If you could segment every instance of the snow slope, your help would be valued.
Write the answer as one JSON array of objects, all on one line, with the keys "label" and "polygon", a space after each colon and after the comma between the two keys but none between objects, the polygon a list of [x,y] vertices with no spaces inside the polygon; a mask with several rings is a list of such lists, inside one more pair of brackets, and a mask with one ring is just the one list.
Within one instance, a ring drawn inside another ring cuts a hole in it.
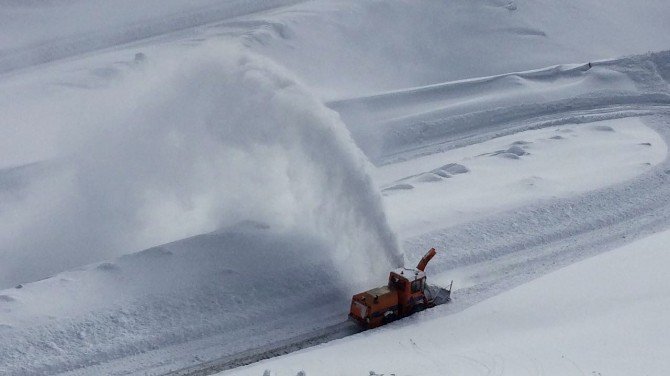
[{"label": "snow slope", "polygon": [[[454,304],[379,331],[406,338],[407,324],[440,319],[566,265],[670,225],[670,161],[667,157],[670,63],[668,51],[618,58],[625,54],[666,49],[668,2],[528,1],[313,1],[292,5],[283,1],[118,1],[0,1],[0,186],[0,286],[11,287],[0,291],[0,374],[62,373],[73,375],[162,373],[226,356],[234,360],[247,349],[270,348],[292,338],[307,338],[303,347],[337,334],[352,292],[383,281],[390,266],[415,259],[432,245],[446,251],[431,264],[434,282],[458,281]],[[403,240],[404,256],[396,243],[394,229]],[[293,360],[281,370],[298,371]],[[370,173],[386,195],[382,200]],[[365,157],[382,167],[375,172]],[[386,189],[411,184],[412,190]]]},{"label": "snow slope", "polygon": [[257,23],[259,30],[245,35],[249,46],[290,68],[313,88],[329,99],[355,96],[455,80],[529,70],[552,65],[587,61],[667,49],[667,33],[670,29],[666,19],[670,6],[665,0],[654,0],[642,2],[582,0],[576,1],[524,0],[428,1],[391,0],[387,1],[339,1],[315,1],[298,4],[289,9],[245,17],[241,23],[232,23],[231,28]]},{"label": "snow slope", "polygon": [[665,105],[669,103],[668,90],[668,52],[662,52],[580,64],[560,65],[524,72],[516,72],[493,76],[462,80],[333,101],[328,104],[341,114],[361,148],[378,165],[467,144],[523,130],[567,123],[583,122],[627,116],[621,110],[640,111],[640,105]]},{"label": "snow slope", "polygon": [[461,312],[448,314],[449,307],[439,307],[386,327],[229,372],[221,375],[263,375],[265,370],[271,370],[273,375],[294,375],[301,371],[308,375],[361,375],[365,374],[426,375],[485,375],[494,374],[517,375],[630,375],[634,374],[663,375],[670,366],[670,342],[666,341],[670,333],[665,313],[670,305],[670,286],[665,271],[670,261],[666,246],[670,240],[670,232],[666,231],[637,241],[618,249],[569,266],[494,297]]}]

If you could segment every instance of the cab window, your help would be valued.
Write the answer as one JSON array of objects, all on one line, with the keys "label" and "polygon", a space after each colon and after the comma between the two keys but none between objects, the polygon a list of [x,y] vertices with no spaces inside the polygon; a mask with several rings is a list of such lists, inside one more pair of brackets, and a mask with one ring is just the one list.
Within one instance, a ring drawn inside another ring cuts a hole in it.
[{"label": "cab window", "polygon": [[421,291],[423,291],[424,287],[424,279],[420,279],[420,280],[413,281],[411,285],[411,290],[413,293]]},{"label": "cab window", "polygon": [[396,277],[392,277],[389,282],[389,287],[392,289],[396,289],[402,291],[406,290],[405,289],[405,285],[404,281]]}]

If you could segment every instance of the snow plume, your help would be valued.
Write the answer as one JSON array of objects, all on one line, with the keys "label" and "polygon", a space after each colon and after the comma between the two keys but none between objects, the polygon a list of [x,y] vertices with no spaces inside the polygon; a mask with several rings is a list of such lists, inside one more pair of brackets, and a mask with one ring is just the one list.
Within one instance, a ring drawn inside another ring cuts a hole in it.
[{"label": "snow plume", "polygon": [[319,239],[331,250],[333,262],[355,283],[363,283],[367,276],[383,276],[390,268],[403,262],[395,237],[388,226],[377,189],[366,172],[368,161],[356,147],[338,115],[312,96],[285,71],[271,62],[230,45],[210,44],[176,59],[148,60],[142,69],[131,73],[95,98],[85,98],[77,121],[86,124],[67,134],[62,143],[67,156],[54,173],[31,185],[32,210],[20,220],[0,216],[1,221],[15,221],[9,233],[1,234],[7,262],[0,263],[1,286],[23,281],[74,266],[250,221],[265,223],[274,231],[297,230]]}]

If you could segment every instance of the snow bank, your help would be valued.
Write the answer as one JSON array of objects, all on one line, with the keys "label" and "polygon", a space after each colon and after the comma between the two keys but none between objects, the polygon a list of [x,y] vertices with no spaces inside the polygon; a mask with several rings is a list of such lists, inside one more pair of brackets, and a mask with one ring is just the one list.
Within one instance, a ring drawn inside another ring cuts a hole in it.
[{"label": "snow bank", "polygon": [[418,375],[456,374],[479,375],[497,374],[506,375],[599,375],[664,374],[670,366],[670,341],[670,328],[666,323],[666,313],[670,305],[670,287],[665,276],[670,255],[667,251],[670,233],[663,232],[635,242],[621,248],[575,264],[518,287],[458,313],[445,315],[446,306],[438,307],[387,327],[340,340],[325,345],[227,372],[221,375],[262,375],[267,368],[277,376],[294,375],[302,369],[307,375],[377,374]]},{"label": "snow bank", "polygon": [[[276,232],[254,222],[219,232],[198,236],[56,275],[50,278],[0,292],[0,375],[50,374],[90,367],[89,374],[106,374],[110,371],[98,370],[94,366],[122,357],[166,349],[170,355],[163,353],[158,364],[169,358],[171,367],[190,364],[194,360],[189,351],[176,352],[174,347],[186,342],[211,341],[217,345],[215,356],[242,351],[250,347],[261,346],[274,339],[295,335],[327,322],[341,319],[330,314],[336,306],[345,305],[351,294],[338,281],[339,275],[328,254],[333,250],[319,239],[310,238],[301,232]],[[130,363],[141,369],[142,362]],[[304,320],[291,320],[296,314]]]},{"label": "snow bank", "polygon": [[41,109],[44,120],[55,114],[54,122],[72,122],[60,135],[60,157],[48,174],[39,174],[17,195],[8,195],[0,216],[0,247],[4,261],[0,266],[0,286],[29,281],[66,268],[251,220],[264,223],[275,229],[299,230],[328,244],[333,260],[345,271],[348,284],[364,283],[366,275],[381,275],[402,261],[395,238],[388,228],[377,191],[367,173],[368,161],[353,143],[339,116],[311,97],[291,76],[270,62],[228,44],[214,43],[190,51],[188,57],[150,61],[95,95],[79,94],[55,99],[68,110]]}]

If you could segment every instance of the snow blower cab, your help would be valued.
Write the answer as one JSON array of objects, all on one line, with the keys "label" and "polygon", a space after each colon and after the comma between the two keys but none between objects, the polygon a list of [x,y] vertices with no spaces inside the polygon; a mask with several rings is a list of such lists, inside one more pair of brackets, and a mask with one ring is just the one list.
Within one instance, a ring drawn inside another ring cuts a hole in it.
[{"label": "snow blower cab", "polygon": [[447,290],[427,285],[426,280],[425,268],[428,263],[437,253],[433,247],[426,254],[415,268],[398,268],[390,272],[387,285],[372,289],[353,296],[350,309],[349,317],[365,328],[374,328],[423,310],[446,302],[450,300],[451,286]]}]

